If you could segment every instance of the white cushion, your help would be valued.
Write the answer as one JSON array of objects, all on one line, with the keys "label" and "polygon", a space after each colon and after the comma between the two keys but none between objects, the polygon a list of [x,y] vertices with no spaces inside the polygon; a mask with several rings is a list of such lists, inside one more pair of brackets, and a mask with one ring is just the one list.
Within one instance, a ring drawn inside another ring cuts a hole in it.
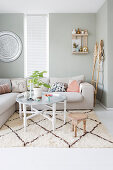
[{"label": "white cushion", "polygon": [[67,102],[79,102],[83,100],[83,97],[81,93],[73,92],[53,92],[53,94],[58,94],[65,95],[67,99]]},{"label": "white cushion", "polygon": [[78,75],[80,76],[76,76],[71,78],[72,80],[83,81],[84,83],[85,79],[85,76],[83,75]]},{"label": "white cushion", "polygon": [[13,105],[16,103],[16,98],[18,94],[19,93],[6,93],[8,94],[4,94],[0,95],[0,114],[1,114],[7,110]]},{"label": "white cushion", "polygon": [[18,78],[14,79],[11,79],[12,87],[12,92],[17,92],[15,93],[23,92],[27,91],[27,82],[25,78]]},{"label": "white cushion", "polygon": [[58,82],[67,83],[68,85],[69,78],[57,78],[54,77],[50,78],[50,84],[52,85],[54,83]]}]

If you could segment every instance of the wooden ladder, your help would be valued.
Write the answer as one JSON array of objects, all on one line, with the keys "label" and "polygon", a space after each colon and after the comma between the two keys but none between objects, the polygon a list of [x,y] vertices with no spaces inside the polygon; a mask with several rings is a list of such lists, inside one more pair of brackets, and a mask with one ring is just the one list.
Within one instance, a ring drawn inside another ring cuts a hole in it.
[{"label": "wooden ladder", "polygon": [[[91,84],[95,87],[94,98],[94,107],[96,103],[96,99],[98,87],[99,79],[100,67],[101,63],[103,60],[103,40],[101,40],[98,48],[98,44],[96,41],[96,44],[94,48],[94,55],[93,66],[92,79]],[[97,70],[97,75],[96,77],[95,74]],[[95,75],[95,79],[94,78]]]}]

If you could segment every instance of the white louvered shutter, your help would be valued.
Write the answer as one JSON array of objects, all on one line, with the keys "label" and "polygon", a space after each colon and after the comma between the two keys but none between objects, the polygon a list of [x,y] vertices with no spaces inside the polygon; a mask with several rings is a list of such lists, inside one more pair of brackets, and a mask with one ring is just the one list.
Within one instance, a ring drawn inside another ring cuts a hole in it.
[{"label": "white louvered shutter", "polygon": [[27,61],[26,70],[27,76],[29,76],[31,75],[33,71],[42,71],[46,70],[48,73],[49,68],[48,67],[49,64],[48,59],[48,25],[48,16],[46,15],[38,16],[40,15],[34,16],[36,15],[32,16],[28,15],[27,18],[27,50],[26,63]]}]

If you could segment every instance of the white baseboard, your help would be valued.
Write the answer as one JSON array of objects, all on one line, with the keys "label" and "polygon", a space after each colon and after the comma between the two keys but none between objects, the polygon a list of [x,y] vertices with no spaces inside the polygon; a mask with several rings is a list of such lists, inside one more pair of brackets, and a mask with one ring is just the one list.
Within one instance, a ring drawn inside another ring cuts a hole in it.
[{"label": "white baseboard", "polygon": [[113,108],[108,108],[99,101],[97,100],[100,105],[106,110],[109,111],[113,111]]},{"label": "white baseboard", "polygon": [[113,108],[106,108],[107,111],[113,111]]}]

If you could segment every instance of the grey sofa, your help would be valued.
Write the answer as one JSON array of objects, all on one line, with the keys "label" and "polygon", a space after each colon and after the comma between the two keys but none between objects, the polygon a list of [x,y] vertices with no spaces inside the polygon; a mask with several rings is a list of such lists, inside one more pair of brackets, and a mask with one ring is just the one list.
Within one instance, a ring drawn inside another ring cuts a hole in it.
[{"label": "grey sofa", "polygon": [[[7,121],[10,116],[14,113],[16,109],[16,104],[15,106],[16,100],[16,96],[17,98],[18,93],[8,93],[0,95],[0,127]],[[0,79],[0,85],[5,84],[9,84],[9,85],[11,89],[11,80],[9,79]]]},{"label": "grey sofa", "polygon": [[[94,101],[94,89],[92,85],[84,82],[80,84],[80,93],[72,92],[56,92],[59,93],[66,95],[67,99],[67,110],[82,109],[93,109]],[[16,102],[16,98],[19,93],[14,93],[13,92],[9,93],[0,95],[0,127],[5,123],[12,114],[16,111],[18,107]],[[80,75],[77,79],[77,77],[65,78],[50,78],[50,79],[46,81],[51,83],[50,84],[54,83],[55,82],[64,82],[68,83],[69,79],[74,79],[78,80],[82,79],[82,81],[84,81],[84,77],[81,78]],[[11,80],[7,79],[0,79],[0,84],[3,84],[8,83],[10,86],[11,88]],[[57,104],[57,110],[61,110],[63,109],[63,105],[61,104]],[[40,106],[38,106],[38,109],[44,109]],[[46,89],[43,90],[46,91]]]}]

